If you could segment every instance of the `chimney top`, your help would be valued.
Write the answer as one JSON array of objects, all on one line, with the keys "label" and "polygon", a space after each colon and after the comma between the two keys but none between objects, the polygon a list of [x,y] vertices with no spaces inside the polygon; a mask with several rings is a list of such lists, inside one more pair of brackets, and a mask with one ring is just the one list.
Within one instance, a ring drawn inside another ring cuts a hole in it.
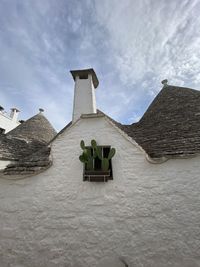
[{"label": "chimney top", "polygon": [[76,77],[79,76],[79,78],[87,78],[88,74],[92,75],[92,79],[94,87],[97,88],[99,84],[99,82],[95,72],[91,67],[90,69],[76,70],[72,70],[70,71],[73,77],[73,78],[75,82]]},{"label": "chimney top", "polygon": [[15,112],[19,112],[21,111],[16,108],[11,108],[11,109],[12,112],[17,111]]}]

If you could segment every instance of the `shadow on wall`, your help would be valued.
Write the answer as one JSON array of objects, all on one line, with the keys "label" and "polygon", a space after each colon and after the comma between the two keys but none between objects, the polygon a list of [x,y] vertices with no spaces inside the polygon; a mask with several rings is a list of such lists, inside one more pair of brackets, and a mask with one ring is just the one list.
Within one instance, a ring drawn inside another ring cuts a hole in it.
[{"label": "shadow on wall", "polygon": [[103,261],[102,259],[98,265],[98,267],[128,267],[128,265],[124,259],[120,257],[121,258],[115,258],[111,257],[113,258],[104,258]]}]

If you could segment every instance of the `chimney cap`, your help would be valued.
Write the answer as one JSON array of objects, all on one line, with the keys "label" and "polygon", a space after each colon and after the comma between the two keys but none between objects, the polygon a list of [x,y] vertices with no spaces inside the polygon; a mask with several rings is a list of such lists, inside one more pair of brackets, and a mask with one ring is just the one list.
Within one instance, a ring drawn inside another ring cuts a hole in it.
[{"label": "chimney cap", "polygon": [[89,68],[91,69],[74,70],[71,70],[70,72],[72,75],[75,82],[76,75],[77,76],[81,76],[91,74],[92,76],[92,80],[95,88],[97,88],[99,84],[99,82],[95,72],[93,68]]},{"label": "chimney cap", "polygon": [[11,112],[12,110],[13,112],[16,111],[16,112],[20,112],[20,110],[14,107],[15,108],[11,108]]}]

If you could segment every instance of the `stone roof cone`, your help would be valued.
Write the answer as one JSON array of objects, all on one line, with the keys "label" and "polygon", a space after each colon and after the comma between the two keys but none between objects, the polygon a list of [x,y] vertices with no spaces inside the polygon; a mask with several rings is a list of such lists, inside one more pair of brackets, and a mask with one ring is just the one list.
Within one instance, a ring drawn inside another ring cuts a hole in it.
[{"label": "stone roof cone", "polygon": [[56,131],[47,119],[43,114],[43,112],[39,111],[41,112],[32,117],[18,126],[7,134],[8,137],[12,137],[29,141],[30,140],[35,140],[46,143],[50,142],[56,134]]}]

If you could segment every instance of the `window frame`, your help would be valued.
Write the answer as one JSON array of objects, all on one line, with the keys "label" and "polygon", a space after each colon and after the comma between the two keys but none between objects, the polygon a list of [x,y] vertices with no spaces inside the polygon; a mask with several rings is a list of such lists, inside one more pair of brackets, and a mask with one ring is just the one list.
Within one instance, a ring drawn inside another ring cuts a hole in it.
[{"label": "window frame", "polygon": [[[86,170],[86,164],[83,164],[83,181],[98,182],[106,182],[109,180],[113,180],[113,172],[112,163],[112,159],[110,159],[109,162],[109,169],[108,171],[104,171],[100,169],[88,170]],[[104,149],[110,148],[109,149],[110,152],[111,146],[109,145],[99,145],[101,146],[97,146],[103,151],[103,155],[105,155]],[[86,146],[86,149],[90,148],[91,149],[93,148],[90,146]],[[95,164],[95,160],[97,160],[98,159],[94,159],[93,167]],[[109,153],[108,151],[107,155]],[[108,174],[109,171],[109,176]]]}]

